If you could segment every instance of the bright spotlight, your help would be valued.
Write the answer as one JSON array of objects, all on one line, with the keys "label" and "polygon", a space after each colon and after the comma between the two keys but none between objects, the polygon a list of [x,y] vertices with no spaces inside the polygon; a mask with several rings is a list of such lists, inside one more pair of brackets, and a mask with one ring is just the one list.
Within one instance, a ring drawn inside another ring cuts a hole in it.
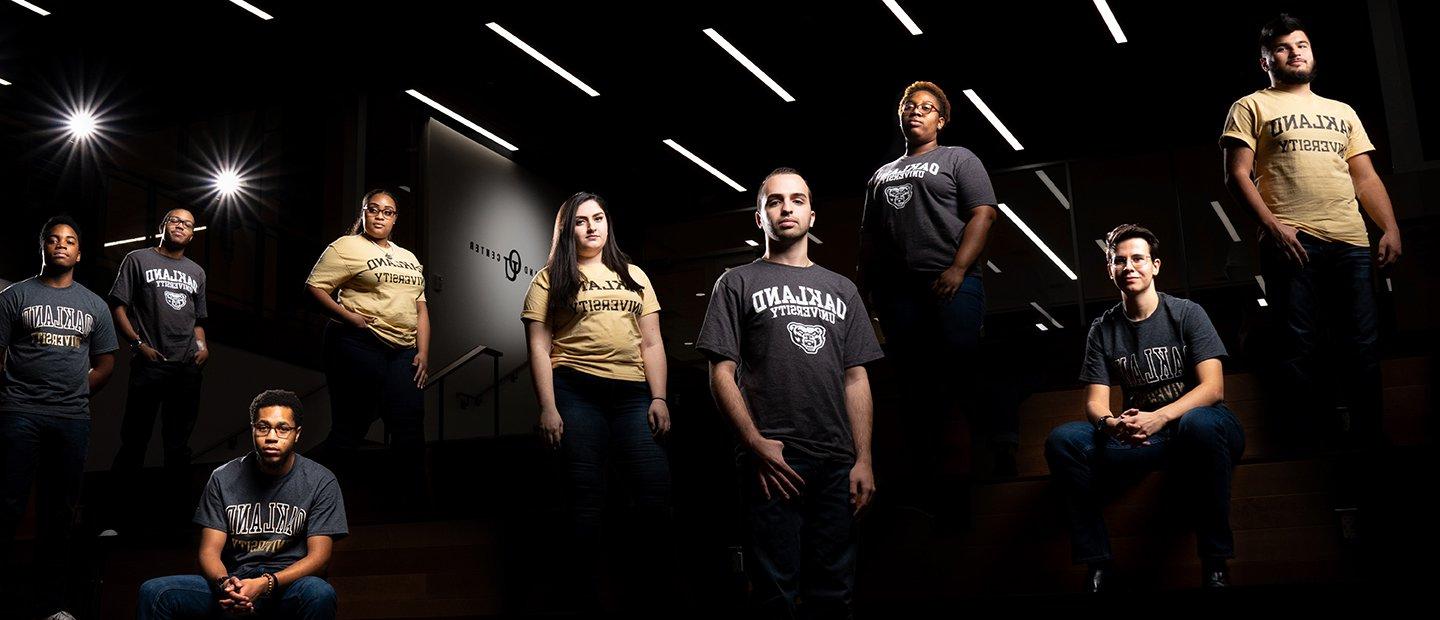
[{"label": "bright spotlight", "polygon": [[88,140],[95,134],[97,127],[97,123],[93,113],[87,110],[79,110],[71,114],[66,120],[66,127],[73,138],[80,140]]},{"label": "bright spotlight", "polygon": [[240,191],[242,185],[242,181],[238,173],[232,170],[222,170],[216,176],[214,182],[214,187],[221,197],[229,197],[234,195]]}]

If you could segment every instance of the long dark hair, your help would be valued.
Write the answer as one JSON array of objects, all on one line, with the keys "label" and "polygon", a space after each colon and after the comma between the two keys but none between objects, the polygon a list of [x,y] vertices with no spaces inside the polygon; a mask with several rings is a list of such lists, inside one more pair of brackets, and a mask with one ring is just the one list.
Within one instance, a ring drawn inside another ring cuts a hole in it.
[{"label": "long dark hair", "polygon": [[371,199],[378,195],[384,195],[389,196],[398,208],[398,200],[395,195],[388,190],[378,188],[371,190],[365,194],[360,203],[362,211],[355,222],[349,228],[345,235],[354,235],[359,234],[363,231],[364,225],[364,208],[370,203]]},{"label": "long dark hair", "polygon": [[629,257],[619,249],[613,219],[603,198],[591,192],[577,192],[562,203],[556,218],[551,249],[546,266],[550,285],[547,306],[547,315],[552,322],[565,311],[571,309],[576,299],[583,277],[579,269],[577,248],[572,229],[579,206],[588,201],[594,200],[606,215],[608,233],[606,242],[601,251],[601,262],[608,268],[617,273],[625,288],[638,293],[644,290],[628,271]]}]

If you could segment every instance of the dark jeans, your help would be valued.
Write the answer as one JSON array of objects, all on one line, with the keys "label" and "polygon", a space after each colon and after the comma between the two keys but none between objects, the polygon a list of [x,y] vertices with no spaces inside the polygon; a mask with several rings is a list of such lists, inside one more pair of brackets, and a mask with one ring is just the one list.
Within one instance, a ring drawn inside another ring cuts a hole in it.
[{"label": "dark jeans", "polygon": [[1158,433],[1150,445],[1132,446],[1098,430],[1087,421],[1070,422],[1054,429],[1046,440],[1045,454],[1053,478],[1061,490],[1070,527],[1073,561],[1080,563],[1108,561],[1112,556],[1102,513],[1103,495],[1138,479],[1146,472],[1167,467],[1179,474],[1191,501],[1199,556],[1203,558],[1229,558],[1234,556],[1233,537],[1229,521],[1232,475],[1245,449],[1244,433],[1233,413],[1223,405],[1191,409],[1163,433]]},{"label": "dark jeans", "polygon": [[905,444],[910,470],[906,486],[923,495],[936,488],[954,488],[941,481],[946,423],[958,407],[971,421],[977,434],[995,442],[1013,445],[1018,442],[1018,419],[1013,415],[997,415],[984,409],[983,383],[977,374],[985,370],[976,364],[985,310],[984,281],[972,275],[965,278],[958,292],[947,302],[938,300],[930,288],[940,274],[907,273],[872,275],[874,304],[887,340],[887,356],[893,361],[899,380]]},{"label": "dark jeans", "polygon": [[[63,607],[65,577],[78,554],[69,548],[89,442],[90,420],[58,417],[38,414],[0,412],[0,477],[4,477],[3,502],[0,508],[0,559],[8,568],[0,579],[0,610],[17,603],[25,607],[32,600],[34,609],[46,615]],[[13,591],[18,573],[14,570],[13,545],[17,526],[27,506],[32,481],[37,489],[37,541],[33,574],[37,588],[32,592],[21,593]]]},{"label": "dark jeans", "polygon": [[649,430],[648,413],[651,397],[647,382],[641,381],[622,381],[591,375],[561,366],[553,372],[556,405],[564,423],[561,448],[568,469],[571,501],[577,538],[582,541],[599,540],[602,513],[605,501],[605,469],[613,452],[626,478],[636,506],[643,512],[660,513],[668,510],[671,486],[667,455]]},{"label": "dark jeans", "polygon": [[[220,607],[211,583],[199,575],[175,575],[148,580],[140,587],[136,615],[137,620],[214,619],[227,618]],[[260,599],[256,605],[257,616],[264,618],[291,618],[299,620],[328,620],[336,617],[337,604],[335,590],[325,580],[314,576],[308,576],[297,580],[272,597]]]},{"label": "dark jeans", "polygon": [[161,419],[161,431],[165,468],[183,468],[189,465],[191,453],[188,443],[198,416],[202,376],[200,367],[191,362],[150,362],[141,357],[132,360],[125,411],[121,429],[121,446],[116,455],[112,466],[114,470],[134,470],[142,468],[157,413]]},{"label": "dark jeans", "polygon": [[382,418],[390,442],[397,493],[419,493],[424,487],[424,392],[415,383],[413,361],[418,349],[400,349],[383,342],[368,329],[361,329],[331,321],[326,326],[324,337],[324,359],[328,390],[331,400],[332,424],[323,452],[344,470],[352,453],[362,446],[373,423]]},{"label": "dark jeans", "polygon": [[[1334,410],[1334,403],[1326,397],[1334,395],[1349,406],[1351,435],[1358,445],[1370,445],[1381,439],[1381,377],[1378,342],[1378,314],[1372,281],[1373,261],[1369,248],[1322,240],[1302,232],[1296,234],[1310,258],[1303,267],[1294,264],[1266,238],[1261,241],[1261,269],[1265,279],[1278,339],[1275,366],[1282,402],[1302,414]],[[1332,357],[1318,358],[1327,330],[1336,346]],[[1327,377],[1326,369],[1339,371]]]},{"label": "dark jeans", "polygon": [[805,482],[801,496],[787,501],[776,495],[767,500],[758,485],[753,457],[746,453],[740,457],[740,484],[751,537],[749,571],[758,616],[768,618],[850,618],[852,614],[857,539],[849,493],[849,475],[854,463],[814,458],[787,448],[784,455],[787,462]]},{"label": "dark jeans", "polygon": [[[667,455],[649,430],[648,416],[651,394],[647,382],[617,380],[592,375],[562,366],[553,371],[554,400],[563,422],[561,450],[568,479],[568,496],[573,528],[578,586],[587,590],[581,597],[593,603],[598,586],[596,579],[602,540],[602,517],[606,499],[606,469],[613,456],[623,475],[644,531],[651,536],[662,539],[668,532],[671,482]],[[653,540],[636,548],[634,552],[647,555],[652,568],[660,569],[665,540]]]}]

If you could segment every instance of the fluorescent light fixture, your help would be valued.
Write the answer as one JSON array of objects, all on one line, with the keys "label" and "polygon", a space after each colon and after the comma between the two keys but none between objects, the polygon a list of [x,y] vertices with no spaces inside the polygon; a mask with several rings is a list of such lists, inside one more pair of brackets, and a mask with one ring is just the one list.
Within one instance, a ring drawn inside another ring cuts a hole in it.
[{"label": "fluorescent light fixture", "polygon": [[[132,243],[145,241],[148,238],[145,236],[131,238],[103,243],[105,248]],[[199,226],[194,229],[194,232],[200,232],[206,230],[209,226]],[[159,239],[163,236],[160,234],[154,234],[151,238]]]},{"label": "fluorescent light fixture", "polygon": [[25,0],[12,0],[13,2],[42,16],[48,16],[50,12],[34,4]]},{"label": "fluorescent light fixture", "polygon": [[1386,277],[1385,282],[1386,282],[1387,292],[1393,292],[1393,284],[1391,279]]},{"label": "fluorescent light fixture", "polygon": [[1078,276],[1066,265],[1056,255],[1006,204],[1002,203],[997,206],[1044,254],[1072,280],[1078,280]]},{"label": "fluorescent light fixture", "polygon": [[273,19],[273,16],[244,0],[230,0],[230,2],[242,8],[263,20],[269,21]]},{"label": "fluorescent light fixture", "polygon": [[1268,307],[1268,304],[1265,298],[1262,297],[1257,299],[1257,304],[1258,302],[1259,307]]},{"label": "fluorescent light fixture", "polygon": [[701,292],[694,295],[697,297],[705,297],[706,295],[706,293]]},{"label": "fluorescent light fixture", "polygon": [[507,149],[513,152],[519,150],[516,146],[435,101],[415,90],[411,89],[405,92],[411,96],[425,103],[436,110]]},{"label": "fluorescent light fixture", "polygon": [[1211,205],[1216,214],[1233,242],[1240,242],[1241,240],[1236,230],[1221,205],[1218,201],[1211,201]]},{"label": "fluorescent light fixture", "polygon": [[759,247],[760,244],[754,240],[746,239],[745,242],[748,246],[753,247]]},{"label": "fluorescent light fixture", "polygon": [[1254,277],[1263,295],[1268,293],[1263,275],[1255,275]]},{"label": "fluorescent light fixture", "polygon": [[1035,170],[1036,174],[1044,184],[1066,210],[1070,210],[1071,206],[1068,200],[1049,176],[1042,170]]},{"label": "fluorescent light fixture", "polygon": [[922,31],[909,15],[901,8],[895,0],[882,0],[885,5],[889,8],[896,17],[912,35],[921,35]]},{"label": "fluorescent light fixture", "polygon": [[10,81],[0,78],[0,86],[9,86],[13,84]]},{"label": "fluorescent light fixture", "polygon": [[88,139],[96,133],[97,126],[97,122],[92,112],[88,110],[75,110],[66,120],[66,128],[73,137],[82,140]]},{"label": "fluorescent light fixture", "polygon": [[1095,239],[1095,242],[1099,248],[1102,252],[1108,254],[1109,248],[1102,239]]},{"label": "fluorescent light fixture", "polygon": [[1001,273],[1001,270],[991,261],[987,261],[986,264],[988,268],[992,270],[992,272],[997,273]]},{"label": "fluorescent light fixture", "polygon": [[1048,329],[1044,324],[1040,323],[1036,323],[1035,326],[1039,331],[1043,332],[1048,331]]},{"label": "fluorescent light fixture", "polygon": [[737,61],[759,79],[786,102],[795,102],[794,98],[750,60],[712,28],[703,29],[703,32]]},{"label": "fluorescent light fixture", "polygon": [[807,238],[818,245],[823,245],[824,242],[822,241],[812,233],[807,233]]},{"label": "fluorescent light fixture", "polygon": [[578,88],[592,97],[598,97],[599,93],[569,72],[495,22],[486,23],[488,28],[495,32],[539,62]]},{"label": "fluorescent light fixture", "polygon": [[1007,141],[1015,151],[1023,150],[1023,147],[1015,137],[981,99],[975,91],[971,89],[965,89],[964,93],[981,113]]},{"label": "fluorescent light fixture", "polygon": [[1106,0],[1094,0],[1095,5],[1109,29],[1117,44],[1122,44],[1127,42],[1126,37],[1117,21]]},{"label": "fluorescent light fixture", "polygon": [[1064,328],[1058,321],[1036,302],[1032,301],[1030,304],[1033,308],[1046,318],[1055,328],[1059,329]]},{"label": "fluorescent light fixture", "polygon": [[746,191],[745,188],[688,150],[671,139],[666,139],[662,142],[670,147],[703,169],[707,171],[737,191],[742,192]]},{"label": "fluorescent light fixture", "polygon": [[694,344],[694,342],[683,342],[684,346],[693,346]]}]

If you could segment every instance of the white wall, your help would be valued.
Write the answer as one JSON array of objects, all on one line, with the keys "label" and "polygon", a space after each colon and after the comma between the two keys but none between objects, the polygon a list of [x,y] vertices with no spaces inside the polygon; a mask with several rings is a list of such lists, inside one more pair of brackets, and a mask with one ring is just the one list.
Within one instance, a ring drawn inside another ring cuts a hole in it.
[{"label": "white wall", "polygon": [[[435,372],[478,343],[503,351],[501,370],[504,374],[526,362],[527,356],[520,314],[528,285],[548,255],[555,213],[569,191],[553,189],[509,160],[433,119],[427,129],[426,168],[424,174],[428,236],[425,261],[432,326],[431,368]],[[446,381],[447,438],[490,434],[494,418],[490,396],[461,410],[461,393],[474,394],[491,384],[492,360],[482,357]],[[517,382],[502,385],[502,433],[529,432],[536,420],[535,406],[527,372]],[[431,394],[427,403],[429,436],[434,437],[438,394]],[[519,256],[519,270],[506,262],[509,256]]]}]

